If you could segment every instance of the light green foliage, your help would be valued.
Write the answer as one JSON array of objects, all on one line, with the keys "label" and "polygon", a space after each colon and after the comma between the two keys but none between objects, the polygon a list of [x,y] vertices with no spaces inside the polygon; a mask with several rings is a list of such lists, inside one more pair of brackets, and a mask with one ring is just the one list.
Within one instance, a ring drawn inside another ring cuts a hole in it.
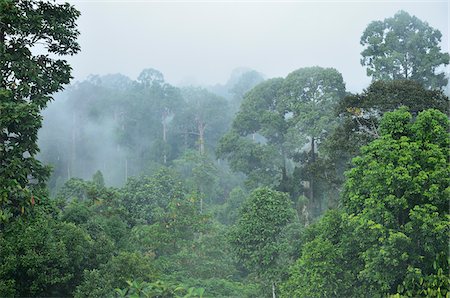
[{"label": "light green foliage", "polygon": [[100,265],[98,269],[88,270],[84,272],[83,282],[78,286],[75,292],[75,297],[113,297],[115,288],[122,288],[126,286],[128,280],[155,280],[155,276],[157,272],[153,265],[153,260],[151,257],[137,253],[120,252],[118,255],[113,257],[108,263]]},{"label": "light green foliage", "polygon": [[287,264],[283,262],[282,254],[286,251],[285,242],[282,237],[283,233],[294,220],[295,212],[291,205],[291,202],[287,194],[275,191],[268,188],[258,188],[252,192],[243,205],[241,210],[240,217],[230,233],[230,240],[234,251],[239,261],[249,270],[256,273],[260,280],[273,283],[277,282],[280,277],[280,273]]},{"label": "light green foliage", "polygon": [[[23,208],[30,208],[33,190],[30,184],[30,178],[36,187],[44,187],[45,182],[49,175],[49,169],[34,158],[39,150],[37,144],[37,132],[41,126],[42,118],[40,112],[52,98],[53,93],[62,89],[64,84],[68,84],[70,77],[70,67],[64,59],[50,58],[53,54],[57,56],[72,55],[79,51],[79,46],[76,41],[78,34],[75,22],[79,15],[78,11],[68,4],[57,4],[46,1],[22,1],[2,0],[0,4],[0,76],[0,182],[0,221],[4,222],[13,215],[23,213]],[[33,55],[31,49],[38,44],[42,44],[45,52],[39,55]]]},{"label": "light green foliage", "polygon": [[184,153],[182,157],[173,161],[174,167],[181,175],[185,180],[188,187],[191,192],[196,192],[201,196],[205,196],[207,202],[211,203],[219,199],[221,188],[219,184],[219,169],[209,155],[203,154],[203,155],[198,152],[189,150]]},{"label": "light green foliage", "polygon": [[[316,159],[316,154],[312,154],[310,149],[310,156],[302,157],[305,152],[304,146],[310,141],[311,148],[317,148],[320,139],[324,138],[337,122],[332,112],[337,103],[345,94],[345,85],[341,75],[336,69],[316,67],[298,69],[291,73],[284,79],[272,79],[265,81],[246,93],[239,111],[234,119],[232,129],[221,138],[217,151],[218,156],[228,160],[232,169],[246,174],[248,178],[247,185],[252,188],[263,185],[273,187],[279,190],[289,192],[292,197],[296,197],[303,192],[297,180],[310,181],[311,188],[319,189],[319,184],[313,185],[313,174],[306,174],[310,172],[321,172],[312,166]],[[308,195],[311,201],[316,204],[312,190]],[[311,166],[304,170],[305,165]]]},{"label": "light green foliage", "polygon": [[162,215],[168,209],[169,203],[173,200],[183,198],[185,193],[185,187],[174,171],[166,168],[162,168],[152,176],[131,177],[125,186],[120,190],[120,199],[121,203],[128,213],[128,221],[133,225],[147,223],[154,223],[158,217]]},{"label": "light green foliage", "polygon": [[213,225],[209,225],[206,232],[185,245],[180,250],[177,254],[170,257],[170,261],[173,266],[167,270],[173,276],[177,276],[182,280],[188,277],[200,280],[204,280],[212,278],[219,279],[225,279],[237,277],[238,273],[235,264],[235,260],[232,255],[231,248],[226,236],[228,229],[220,225],[217,224]]},{"label": "light green foliage", "polygon": [[375,80],[410,79],[421,83],[427,88],[441,88],[446,86],[448,81],[444,72],[437,73],[438,68],[449,64],[449,53],[442,53],[439,45],[442,35],[440,31],[431,27],[428,23],[422,21],[416,17],[410,15],[404,11],[400,11],[390,18],[387,18],[383,21],[374,21],[368,25],[361,38],[361,43],[365,48],[362,54],[361,64],[367,67],[367,75],[372,77]]},{"label": "light green foliage", "polygon": [[241,187],[237,187],[232,189],[228,196],[228,198],[225,203],[218,208],[217,213],[217,217],[220,222],[227,225],[230,225],[235,223],[239,216],[239,209],[241,205],[244,201],[247,195],[245,191]]},{"label": "light green foliage", "polygon": [[278,92],[283,81],[282,79],[271,79],[258,85],[246,94],[240,109],[233,122],[233,128],[226,134],[222,138],[219,143],[217,151],[218,156],[228,160],[232,169],[238,171],[245,173],[248,177],[248,183],[253,186],[264,185],[270,185],[277,186],[282,177],[283,165],[283,157],[282,148],[288,126],[282,111],[278,109],[277,104]]},{"label": "light green foliage", "polygon": [[339,100],[343,98],[345,94],[345,85],[341,74],[336,70],[332,68],[310,67],[299,69],[289,74],[284,81],[281,92],[282,98],[281,106],[285,109],[285,113],[292,113],[292,118],[295,126],[296,132],[305,136],[312,138],[319,138],[331,130],[337,119],[333,116],[332,112]]},{"label": "light green foliage", "polygon": [[380,125],[381,137],[362,149],[362,155],[354,159],[355,167],[348,172],[342,201],[343,211],[329,213],[319,223],[308,230],[308,236],[302,250],[301,257],[291,269],[291,276],[283,288],[286,296],[310,297],[319,288],[319,295],[328,296],[362,296],[380,297],[398,292],[403,295],[416,296],[428,293],[445,296],[448,290],[448,235],[450,231],[448,204],[450,187],[449,142],[449,121],[446,115],[436,110],[431,109],[421,112],[414,121],[411,115],[405,108],[385,114]]},{"label": "light green foliage", "polygon": [[204,89],[200,88],[189,87],[181,89],[181,93],[186,104],[184,108],[177,116],[174,120],[174,124],[179,134],[183,139],[184,147],[193,149],[196,148],[202,155],[209,151],[214,150],[219,139],[228,128],[231,120],[230,109],[226,100]]},{"label": "light green foliage", "polygon": [[360,268],[361,262],[357,257],[357,252],[360,246],[359,239],[349,236],[355,227],[354,222],[347,214],[337,211],[329,211],[316,223],[308,227],[303,238],[304,244],[301,248],[301,256],[293,266],[289,270],[289,279],[282,284],[281,291],[282,297],[345,297],[370,296],[369,292],[362,285],[357,278],[357,273],[354,268]]},{"label": "light green foliage", "polygon": [[346,96],[339,104],[335,112],[340,116],[341,122],[324,142],[322,147],[327,154],[330,168],[322,173],[334,180],[336,185],[341,188],[345,178],[343,173],[351,167],[351,159],[359,154],[361,147],[380,137],[380,119],[387,112],[392,111],[405,105],[414,116],[426,109],[433,108],[437,109],[444,113],[448,114],[449,108],[449,99],[440,90],[428,90],[422,87],[420,83],[409,80],[393,80],[391,81],[378,81],[374,82],[365,90],[360,94],[354,94]]},{"label": "light green foliage", "polygon": [[362,149],[362,156],[354,160],[355,168],[349,171],[344,192],[343,203],[349,213],[359,213],[363,210],[369,214],[373,214],[373,219],[391,228],[396,228],[406,223],[410,217],[409,213],[416,205],[433,204],[441,213],[447,209],[449,193],[449,166],[446,159],[449,155],[448,121],[447,116],[436,110],[427,110],[420,113],[416,120],[411,124],[411,114],[404,109],[386,114],[380,126],[381,137]]},{"label": "light green foliage", "polygon": [[115,289],[116,297],[143,298],[158,297],[165,297],[186,298],[203,297],[205,290],[204,288],[188,287],[182,285],[178,285],[170,284],[159,280],[153,283],[132,281],[127,281],[128,286],[123,289]]}]

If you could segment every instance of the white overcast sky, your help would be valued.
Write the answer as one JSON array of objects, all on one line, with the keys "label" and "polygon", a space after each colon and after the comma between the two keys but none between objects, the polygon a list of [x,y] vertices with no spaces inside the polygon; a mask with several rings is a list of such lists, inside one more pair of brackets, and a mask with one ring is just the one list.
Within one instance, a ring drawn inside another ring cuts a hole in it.
[{"label": "white overcast sky", "polygon": [[83,80],[90,74],[123,73],[134,80],[142,69],[151,67],[161,71],[168,82],[176,85],[186,83],[208,84],[225,83],[234,67],[248,67],[264,73],[268,77],[283,77],[295,69],[310,66],[334,67],[342,73],[349,91],[359,92],[370,83],[360,62],[360,36],[370,22],[393,16],[399,10],[404,10],[440,30],[443,35],[441,46],[443,51],[449,52],[449,1],[214,1],[70,1],[82,14],[78,23],[81,34],[79,39],[82,49],[78,55],[69,58],[75,80]]}]

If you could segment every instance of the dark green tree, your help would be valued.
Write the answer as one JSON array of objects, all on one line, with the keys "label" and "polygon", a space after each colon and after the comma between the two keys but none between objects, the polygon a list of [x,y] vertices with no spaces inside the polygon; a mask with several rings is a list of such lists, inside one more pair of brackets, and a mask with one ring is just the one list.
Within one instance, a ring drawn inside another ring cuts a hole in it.
[{"label": "dark green tree", "polygon": [[[62,89],[64,84],[69,83],[71,66],[64,60],[53,57],[76,54],[79,50],[79,46],[76,40],[79,33],[75,22],[79,15],[78,11],[72,6],[68,4],[58,4],[48,1],[18,0],[20,1],[4,0],[0,2],[0,76],[0,186],[0,221],[4,221],[12,215],[18,214],[36,200],[33,196],[33,188],[42,187],[49,175],[49,169],[41,164],[34,156],[39,150],[37,144],[37,134],[42,122],[41,111],[52,98],[52,94]],[[44,54],[33,54],[32,49],[38,44],[43,44]]]},{"label": "dark green tree", "polygon": [[402,106],[406,106],[414,116],[422,111],[431,108],[437,109],[446,114],[449,112],[449,99],[442,91],[436,90],[427,90],[420,83],[410,80],[393,80],[391,81],[378,81],[374,82],[365,90],[360,94],[352,94],[347,96],[340,102],[336,108],[336,112],[341,120],[339,124],[326,140],[324,146],[333,164],[339,169],[339,180],[343,179],[342,172],[349,166],[351,158],[359,154],[360,147],[366,145],[380,136],[379,127],[380,120],[384,113],[394,110]]},{"label": "dark green tree", "polygon": [[124,251],[115,256],[105,264],[103,264],[97,269],[88,270],[84,271],[83,280],[76,289],[74,297],[114,297],[114,288],[122,288],[126,286],[128,280],[141,280],[153,281],[158,272],[153,264],[153,260],[150,256],[146,256],[136,252],[126,252]]},{"label": "dark green tree", "polygon": [[239,261],[249,270],[256,273],[261,283],[270,284],[272,287],[272,293],[275,298],[276,284],[279,282],[282,270],[289,265],[284,256],[289,249],[286,246],[288,242],[282,237],[287,228],[295,221],[295,212],[291,205],[292,203],[287,194],[272,190],[267,188],[259,188],[253,191],[243,205],[240,213],[240,217],[230,232],[230,239],[233,249],[237,256]]},{"label": "dark green tree", "polygon": [[305,140],[309,140],[309,153],[302,150],[303,144],[298,144],[290,150],[290,157],[299,164],[295,172],[295,180],[309,181],[308,190],[306,193],[310,201],[310,206],[315,216],[319,215],[322,209],[322,200],[319,191],[322,193],[326,192],[324,185],[327,181],[322,177],[321,173],[326,171],[323,166],[327,164],[319,154],[318,147],[330,133],[337,124],[338,119],[333,115],[333,111],[340,101],[346,94],[344,81],[341,74],[335,69],[331,68],[313,67],[299,69],[289,74],[284,81],[281,92],[282,100],[281,105],[285,112],[286,117],[292,117],[289,133],[290,139],[294,139],[294,135],[301,135]]},{"label": "dark green tree", "polygon": [[[320,199],[316,200],[314,194],[314,189],[318,189],[315,178],[320,170],[316,165],[317,147],[328,133],[333,129],[337,121],[332,112],[339,101],[345,94],[345,86],[341,74],[333,68],[310,67],[297,70],[291,73],[284,79],[278,78],[265,81],[246,93],[240,109],[233,122],[232,128],[220,141],[217,152],[219,156],[228,160],[232,169],[246,174],[248,178],[247,182],[250,186],[267,185],[290,193],[293,198],[297,198],[304,190],[300,185],[299,179],[309,183],[307,194],[313,207],[320,211]],[[306,145],[310,142],[309,151]]]},{"label": "dark green tree", "polygon": [[70,296],[76,285],[80,283],[83,270],[89,268],[91,261],[90,257],[94,244],[92,238],[81,228],[72,223],[58,221],[50,216],[42,206],[36,206],[32,214],[26,217],[20,217],[11,222],[0,233],[0,296],[15,297],[57,296],[62,297]]},{"label": "dark green tree", "polygon": [[367,67],[367,75],[372,77],[374,80],[411,79],[419,82],[427,88],[442,88],[446,86],[448,81],[444,72],[437,72],[440,66],[444,66],[449,64],[449,53],[442,53],[439,45],[442,35],[440,31],[431,27],[428,23],[422,21],[416,17],[410,15],[404,11],[400,11],[390,18],[387,18],[383,21],[374,21],[368,25],[361,38],[361,43],[365,48],[362,54],[361,64]]},{"label": "dark green tree", "polygon": [[101,188],[105,186],[105,184],[102,172],[98,170],[98,171],[95,172],[92,178],[93,183],[98,187]]},{"label": "dark green tree", "polygon": [[285,296],[308,297],[312,295],[337,297],[360,296],[381,297],[397,293],[413,297],[421,296],[446,297],[450,283],[448,272],[448,234],[450,230],[448,205],[450,194],[449,133],[449,120],[445,114],[433,109],[423,111],[414,119],[406,109],[385,113],[380,126],[380,137],[363,148],[361,156],[354,159],[355,167],[348,172],[343,194],[341,210],[330,212],[307,232],[301,256],[291,271],[291,276],[284,287]]},{"label": "dark green tree", "polygon": [[285,118],[284,111],[278,107],[279,98],[278,94],[284,80],[280,78],[268,80],[258,85],[246,94],[240,109],[235,118],[232,125],[232,129],[223,136],[219,143],[217,151],[218,156],[228,160],[232,169],[238,171],[245,173],[248,177],[248,184],[252,186],[269,185],[274,187],[278,187],[281,181],[285,181],[288,179],[286,162],[287,153],[285,148],[286,136],[289,126],[289,119]]},{"label": "dark green tree", "polygon": [[200,154],[199,152],[187,150],[181,158],[174,160],[174,167],[180,172],[191,192],[196,193],[200,196],[200,211],[203,212],[204,206],[204,202],[203,197],[205,197],[207,202],[210,203],[217,201],[218,196],[221,189],[219,183],[219,170],[214,161],[209,156]]},{"label": "dark green tree", "polygon": [[152,176],[143,176],[130,178],[124,187],[120,190],[120,204],[125,209],[128,214],[128,220],[131,225],[141,224],[145,223],[149,224],[154,223],[156,219],[164,213],[167,209],[171,200],[183,198],[185,194],[185,186],[173,170],[162,168]]}]

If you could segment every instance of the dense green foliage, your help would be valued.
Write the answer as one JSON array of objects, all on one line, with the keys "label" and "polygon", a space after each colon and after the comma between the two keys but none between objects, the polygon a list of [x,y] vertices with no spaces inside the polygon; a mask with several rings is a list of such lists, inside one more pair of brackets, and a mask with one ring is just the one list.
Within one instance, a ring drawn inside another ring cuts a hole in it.
[{"label": "dense green foliage", "polygon": [[355,167],[348,172],[342,199],[343,210],[330,212],[307,231],[300,259],[291,269],[291,275],[284,287],[286,296],[309,297],[313,295],[342,297],[365,296],[378,297],[398,293],[408,296],[428,295],[445,297],[449,289],[448,268],[448,235],[450,228],[448,204],[450,195],[449,134],[449,121],[446,115],[432,109],[421,112],[415,120],[405,108],[385,114],[380,125],[381,137],[362,148],[361,156],[354,159]]},{"label": "dense green foliage", "polygon": [[[316,216],[320,213],[322,200],[317,193],[320,186],[319,180],[310,169],[317,166],[317,147],[337,123],[337,119],[333,115],[333,110],[339,101],[345,94],[345,85],[339,72],[331,68],[312,67],[297,70],[291,73],[284,79],[272,79],[258,85],[245,95],[241,107],[233,121],[232,128],[220,141],[217,152],[220,157],[227,158],[232,169],[244,172],[247,176],[247,185],[252,187],[267,185],[282,191],[289,192],[292,198],[296,198],[302,194],[306,194],[309,200],[309,205]],[[299,185],[298,181],[305,181],[309,184],[303,187]]]},{"label": "dense green foliage", "polygon": [[298,226],[292,226],[295,222],[295,212],[291,205],[292,203],[287,194],[275,191],[268,188],[258,188],[252,192],[243,205],[240,213],[240,217],[231,231],[230,237],[233,248],[240,262],[249,270],[255,272],[261,281],[273,284],[279,281],[281,273],[285,267],[289,264],[290,253],[288,240],[292,243],[295,239],[292,238],[288,239],[284,238],[288,229],[298,229]]},{"label": "dense green foliage", "polygon": [[[35,157],[39,149],[36,143],[38,132],[42,122],[41,112],[52,98],[53,93],[62,89],[64,84],[69,82],[71,68],[65,60],[53,58],[49,55],[57,56],[72,55],[80,51],[76,39],[78,35],[75,22],[79,15],[78,11],[72,6],[68,4],[55,4],[50,2],[1,0],[0,5],[0,73],[0,186],[0,224],[12,216],[21,213],[35,202],[34,194],[40,194],[39,189],[44,187],[49,174],[49,168],[42,165]],[[45,53],[35,56],[31,50],[38,44],[42,44],[46,48]]]},{"label": "dense green foliage", "polygon": [[393,80],[410,79],[421,83],[427,88],[434,88],[439,89],[445,87],[448,82],[444,72],[437,73],[440,66],[449,64],[449,53],[442,53],[439,44],[442,35],[441,33],[416,17],[410,15],[404,11],[400,11],[394,17],[388,18],[383,21],[375,21],[369,24],[361,38],[361,43],[365,48],[362,54],[361,64],[367,67],[367,75],[371,76],[374,80]]},{"label": "dense green foliage", "polygon": [[[44,1],[0,0],[0,59],[0,109],[0,297],[300,297],[446,297],[450,296],[449,252],[450,145],[448,111],[449,100],[441,90],[447,79],[436,68],[448,64],[448,54],[439,52],[440,32],[403,11],[384,21],[371,23],[362,36],[363,60],[375,82],[360,94],[348,94],[341,74],[334,68],[313,67],[301,68],[282,78],[266,79],[254,70],[237,69],[223,86],[178,88],[166,82],[161,71],[145,68],[135,80],[119,74],[92,77],[70,86],[44,111],[50,99],[70,80],[70,65],[55,57],[78,53],[76,22],[79,13],[70,5]],[[46,54],[34,55],[32,49],[38,43],[46,44]],[[44,120],[38,147],[36,135]]]}]

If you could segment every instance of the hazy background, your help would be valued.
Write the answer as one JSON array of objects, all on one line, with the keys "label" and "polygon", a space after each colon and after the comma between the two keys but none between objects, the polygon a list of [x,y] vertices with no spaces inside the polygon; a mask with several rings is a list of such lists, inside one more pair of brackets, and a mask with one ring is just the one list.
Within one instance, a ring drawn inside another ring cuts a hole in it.
[{"label": "hazy background", "polygon": [[[208,126],[211,132],[223,134],[231,124],[233,113],[237,111],[243,94],[233,94],[232,90],[245,70],[254,69],[266,78],[285,77],[294,70],[310,66],[333,67],[342,73],[348,91],[356,93],[367,87],[370,81],[360,63],[362,47],[359,42],[363,32],[370,22],[391,17],[400,10],[404,10],[443,32],[441,50],[448,53],[448,36],[449,6],[447,2],[387,2],[287,1],[281,2],[257,1],[195,1],[70,1],[82,14],[79,20],[81,52],[73,57],[66,57],[73,68],[74,81],[45,109],[43,126],[39,133],[40,159],[54,168],[50,184],[52,189],[56,189],[73,176],[90,179],[97,170],[103,171],[107,185],[122,185],[129,176],[152,172],[160,160],[162,122],[159,107],[164,100],[176,100],[177,96],[167,97],[158,91],[147,93],[139,89],[136,79],[143,69],[155,68],[164,75],[165,83],[176,86],[199,85],[227,99],[228,108],[207,113],[227,118],[221,127]],[[197,136],[182,146],[180,124],[190,128],[192,124],[186,119],[198,119],[196,107],[188,107],[188,98],[179,99],[185,106],[178,106],[177,121],[182,121],[168,128],[170,147],[196,149]],[[245,88],[250,88],[264,79],[258,74],[257,82],[244,82]],[[212,157],[217,143],[208,136]],[[183,158],[175,150],[169,159]],[[209,98],[214,99],[215,94],[205,94]]]},{"label": "hazy background", "polygon": [[402,9],[428,23],[442,32],[442,50],[448,52],[449,10],[448,1],[260,1],[69,1],[79,9],[82,15],[79,20],[81,53],[69,59],[75,80],[83,80],[90,74],[122,73],[134,79],[142,69],[150,67],[160,70],[168,82],[175,85],[197,84],[208,85],[225,82],[234,68],[243,66],[262,72],[268,77],[286,76],[290,72],[301,67],[312,66],[334,67],[342,73],[349,91],[358,92],[368,85],[369,79],[359,61],[362,48],[359,43],[362,32],[371,21],[392,17],[397,11]]}]

